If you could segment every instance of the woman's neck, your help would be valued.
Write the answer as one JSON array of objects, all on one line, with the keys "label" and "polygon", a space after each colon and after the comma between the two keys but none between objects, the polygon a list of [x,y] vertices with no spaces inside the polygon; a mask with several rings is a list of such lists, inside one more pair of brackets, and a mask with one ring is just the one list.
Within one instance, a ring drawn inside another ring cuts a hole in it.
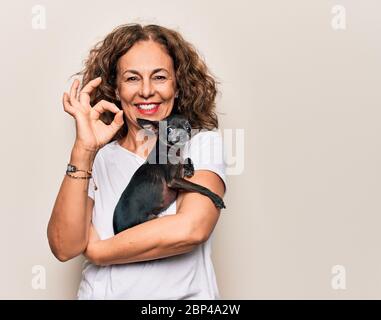
[{"label": "woman's neck", "polygon": [[151,135],[143,134],[142,135],[143,131],[139,131],[133,128],[129,129],[127,135],[123,138],[117,142],[123,147],[143,158],[146,159],[151,151],[155,145],[157,138],[155,135]]}]

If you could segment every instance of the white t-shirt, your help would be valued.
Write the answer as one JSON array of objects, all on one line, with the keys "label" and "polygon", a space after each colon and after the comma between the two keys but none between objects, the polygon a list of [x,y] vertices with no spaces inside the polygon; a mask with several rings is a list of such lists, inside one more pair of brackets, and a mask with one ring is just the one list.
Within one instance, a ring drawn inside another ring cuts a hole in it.
[{"label": "white t-shirt", "polygon": [[[86,260],[83,265],[82,277],[77,294],[78,299],[183,299],[220,299],[211,257],[212,234],[207,241],[199,245],[193,250],[187,253],[155,260],[105,266],[97,266]],[[114,210],[121,195],[134,173],[146,160],[123,147],[116,141],[112,141],[99,150],[94,160],[93,167],[93,179],[90,178],[88,196],[94,200],[94,207],[92,217],[92,222],[100,237],[103,240],[114,236],[112,224]],[[190,157],[193,161],[195,170],[210,170],[218,174],[226,185],[223,142],[220,133],[216,131],[203,131],[193,136],[185,146],[184,155]],[[162,212],[157,216],[176,214],[176,200],[166,211]],[[94,181],[98,188],[94,191]]]}]

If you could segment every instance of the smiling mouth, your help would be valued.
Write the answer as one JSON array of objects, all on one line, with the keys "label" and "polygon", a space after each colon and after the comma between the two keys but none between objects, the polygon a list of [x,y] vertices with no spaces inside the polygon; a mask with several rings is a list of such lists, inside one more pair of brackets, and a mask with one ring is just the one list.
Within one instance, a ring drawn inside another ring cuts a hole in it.
[{"label": "smiling mouth", "polygon": [[135,104],[135,105],[140,113],[143,114],[147,115],[148,114],[152,114],[156,113],[159,108],[160,104],[160,103],[156,104]]},{"label": "smiling mouth", "polygon": [[159,107],[160,103],[155,103],[151,104],[138,104],[134,105],[139,109],[144,110],[152,110]]}]

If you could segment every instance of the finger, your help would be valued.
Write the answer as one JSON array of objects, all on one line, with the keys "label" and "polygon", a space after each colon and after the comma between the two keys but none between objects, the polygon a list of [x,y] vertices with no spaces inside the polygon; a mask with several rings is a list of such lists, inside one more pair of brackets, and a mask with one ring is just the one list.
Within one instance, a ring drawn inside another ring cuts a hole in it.
[{"label": "finger", "polygon": [[103,78],[99,77],[88,82],[83,88],[80,92],[79,96],[79,100],[82,105],[86,105],[90,103],[90,95],[93,90],[95,90],[95,88],[99,86],[102,81],[102,79]]},{"label": "finger", "polygon": [[70,103],[69,99],[69,95],[65,92],[64,92],[62,100],[63,105],[64,109],[64,111],[70,114],[70,115],[74,115],[75,107],[74,109]]},{"label": "finger", "polygon": [[77,92],[79,85],[79,80],[77,79],[76,78],[72,84],[70,91],[70,101],[71,105],[75,105],[76,104],[78,100],[77,99]]},{"label": "finger", "polygon": [[115,115],[114,119],[110,125],[115,132],[121,128],[124,123],[123,114],[123,110],[121,110]]},{"label": "finger", "polygon": [[114,104],[110,102],[105,100],[102,100],[98,102],[93,108],[98,114],[98,118],[99,116],[99,115],[106,111],[110,111],[114,113],[116,113],[120,111],[120,109]]}]

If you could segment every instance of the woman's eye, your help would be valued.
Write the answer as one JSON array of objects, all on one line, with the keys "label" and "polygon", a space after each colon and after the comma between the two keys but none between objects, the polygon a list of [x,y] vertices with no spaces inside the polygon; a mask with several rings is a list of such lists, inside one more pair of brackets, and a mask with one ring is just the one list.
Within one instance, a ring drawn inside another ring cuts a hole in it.
[{"label": "woman's eye", "polygon": [[159,80],[163,80],[167,78],[164,76],[156,76],[155,78]]},{"label": "woman's eye", "polygon": [[137,79],[137,77],[131,77],[127,78],[127,81],[133,81]]}]

